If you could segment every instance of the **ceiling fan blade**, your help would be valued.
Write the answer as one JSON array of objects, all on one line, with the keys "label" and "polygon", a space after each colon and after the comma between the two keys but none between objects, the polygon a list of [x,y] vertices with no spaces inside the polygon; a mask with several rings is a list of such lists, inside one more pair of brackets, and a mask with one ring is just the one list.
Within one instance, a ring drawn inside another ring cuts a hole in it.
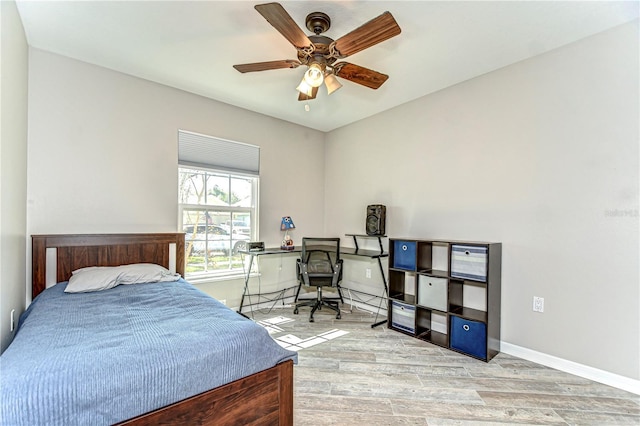
[{"label": "ceiling fan blade", "polygon": [[292,60],[276,60],[278,61],[273,61],[254,63],[234,65],[233,67],[238,71],[242,73],[251,72],[270,70],[274,69],[289,68],[296,68],[302,64],[298,61]]},{"label": "ceiling fan blade", "polygon": [[343,57],[352,55],[374,45],[391,38],[400,34],[401,30],[391,13],[387,11],[356,29],[347,34],[335,41],[335,46]]},{"label": "ceiling fan blade", "polygon": [[341,62],[334,65],[335,73],[337,76],[351,81],[358,84],[374,89],[378,88],[387,80],[389,76],[363,67],[345,62]]},{"label": "ceiling fan blade", "polygon": [[297,48],[302,48],[310,46],[311,42],[307,36],[286,11],[279,3],[266,3],[268,4],[254,5],[255,9],[279,32],[292,44]]},{"label": "ceiling fan blade", "polygon": [[318,92],[318,87],[313,87],[311,96],[307,96],[306,94],[299,92],[298,99],[298,101],[302,101],[311,100],[315,99]]}]

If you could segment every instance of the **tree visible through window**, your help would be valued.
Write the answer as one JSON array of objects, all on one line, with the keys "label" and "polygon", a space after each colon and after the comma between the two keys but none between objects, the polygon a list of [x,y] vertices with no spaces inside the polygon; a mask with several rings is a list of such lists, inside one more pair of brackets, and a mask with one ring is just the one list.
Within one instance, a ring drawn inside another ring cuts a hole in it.
[{"label": "tree visible through window", "polygon": [[184,167],[179,167],[179,202],[183,230],[185,234],[186,275],[192,278],[214,275],[222,275],[243,270],[242,257],[238,251],[246,248],[246,242],[256,239],[255,230],[258,178],[253,176],[238,175],[210,170]]}]

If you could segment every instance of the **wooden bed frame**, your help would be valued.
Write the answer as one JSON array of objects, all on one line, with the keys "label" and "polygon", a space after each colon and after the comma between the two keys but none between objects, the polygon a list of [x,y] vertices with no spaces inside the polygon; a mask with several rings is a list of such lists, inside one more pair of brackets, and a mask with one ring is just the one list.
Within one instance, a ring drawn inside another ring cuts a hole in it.
[{"label": "wooden bed frame", "polygon": [[[120,423],[124,425],[184,425],[293,425],[293,362],[289,360],[271,368]],[[46,289],[46,253],[48,248],[56,248],[56,282],[67,281],[76,269],[89,266],[115,266],[134,263],[154,263],[169,268],[170,244],[175,244],[176,271],[183,276],[185,267],[184,250],[185,241],[183,233],[155,233],[151,234],[85,234],[63,235],[32,235],[32,298]]]}]

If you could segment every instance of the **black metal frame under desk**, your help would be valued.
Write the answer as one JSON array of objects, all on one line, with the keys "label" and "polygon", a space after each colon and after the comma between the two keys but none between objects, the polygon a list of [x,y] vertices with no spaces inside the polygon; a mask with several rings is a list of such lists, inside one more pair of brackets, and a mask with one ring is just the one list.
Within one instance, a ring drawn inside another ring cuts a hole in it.
[{"label": "black metal frame under desk", "polygon": [[[245,274],[245,280],[243,293],[240,305],[237,312],[242,315],[248,318],[242,311],[244,305],[245,297],[256,296],[260,298],[266,295],[276,294],[277,296],[268,301],[276,301],[284,298],[285,293],[289,290],[298,288],[296,286],[290,287],[273,292],[265,293],[249,294],[249,283],[252,266],[256,257],[266,255],[301,253],[301,248],[297,247],[293,249],[287,250],[275,247],[277,248],[267,248],[263,250],[257,250],[253,251],[247,250],[239,250],[239,253],[245,256],[250,256],[248,267]],[[243,269],[245,264],[244,257],[243,259]],[[253,304],[248,305],[252,306]]]},{"label": "black metal frame under desk", "polygon": [[[388,289],[387,280],[384,272],[385,270],[382,264],[382,258],[385,258],[389,257],[389,253],[384,251],[382,239],[388,237],[385,235],[351,234],[344,234],[348,237],[352,237],[355,247],[356,248],[341,248],[341,254],[366,257],[377,260],[384,288],[384,292],[382,296],[370,295],[372,296],[381,298],[381,302],[376,313],[376,318],[371,326],[373,328],[383,324],[387,323],[387,319],[378,322],[377,319],[382,303],[388,301]],[[358,238],[371,239],[377,239],[380,250],[376,250],[360,249],[358,243]],[[356,290],[346,289],[358,293],[363,293]]]}]

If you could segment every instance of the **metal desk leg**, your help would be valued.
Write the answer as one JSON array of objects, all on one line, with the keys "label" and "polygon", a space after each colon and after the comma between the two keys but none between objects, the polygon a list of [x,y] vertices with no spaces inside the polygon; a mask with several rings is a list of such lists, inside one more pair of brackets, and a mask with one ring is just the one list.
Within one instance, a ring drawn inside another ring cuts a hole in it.
[{"label": "metal desk leg", "polygon": [[[384,288],[384,296],[385,297],[381,298],[380,304],[378,308],[378,312],[376,314],[376,318],[374,319],[374,324],[371,325],[371,328],[374,328],[380,325],[387,323],[387,319],[377,322],[375,322],[377,320],[380,309],[380,307],[383,301],[388,301],[388,290],[387,281],[384,273],[384,269],[380,257],[377,258],[383,282]],[[387,308],[388,310],[388,305]]]},{"label": "metal desk leg", "polygon": [[248,293],[248,285],[250,277],[250,274],[254,259],[255,256],[252,254],[250,254],[250,262],[245,278],[245,283],[240,305],[238,310],[237,312],[247,318],[249,318],[248,316],[242,313],[242,310],[244,302],[245,297]]}]

